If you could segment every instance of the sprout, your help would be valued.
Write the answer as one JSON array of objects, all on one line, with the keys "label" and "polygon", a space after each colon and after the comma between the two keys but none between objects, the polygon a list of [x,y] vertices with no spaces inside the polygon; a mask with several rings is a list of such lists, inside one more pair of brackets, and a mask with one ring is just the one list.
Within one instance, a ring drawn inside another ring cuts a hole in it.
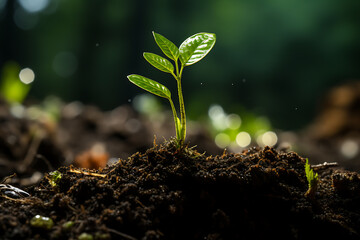
[{"label": "sprout", "polygon": [[308,189],[306,193],[305,192],[305,196],[313,197],[316,191],[319,179],[318,174],[313,172],[313,169],[310,168],[310,164],[308,163],[308,159],[306,159],[305,168],[305,172],[308,183]]},{"label": "sprout", "polygon": [[49,182],[49,183],[52,187],[56,187],[62,176],[60,172],[56,170],[54,171],[49,173],[49,176],[47,178]]},{"label": "sprout", "polygon": [[[167,59],[155,54],[145,52],[143,55],[146,61],[147,61],[153,66],[161,71],[171,74],[177,82],[178,93],[180,109],[180,120],[177,116],[176,110],[172,100],[170,91],[163,85],[157,82],[142,76],[134,74],[127,76],[130,82],[147,91],[158,96],[168,99],[170,103],[174,118],[176,134],[178,144],[178,148],[182,146],[184,142],[186,134],[186,116],[181,84],[181,80],[184,67],[189,66],[199,61],[207,55],[213,47],[216,41],[216,35],[212,33],[198,33],[188,38],[181,44],[179,48],[174,45],[173,43],[163,36],[157,33],[153,32],[155,41],[162,51],[170,60],[174,61],[176,67]],[[181,67],[179,69],[179,59],[180,61]]]}]

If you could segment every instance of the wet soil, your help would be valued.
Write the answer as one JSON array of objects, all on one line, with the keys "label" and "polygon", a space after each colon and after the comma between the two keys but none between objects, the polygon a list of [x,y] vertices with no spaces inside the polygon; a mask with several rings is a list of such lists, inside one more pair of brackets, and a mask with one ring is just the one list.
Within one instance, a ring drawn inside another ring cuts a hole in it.
[{"label": "wet soil", "polygon": [[[71,167],[62,167],[58,169],[62,178],[52,185],[48,174],[37,184],[26,189],[32,196],[16,199],[5,197],[0,198],[0,239],[271,239],[360,239],[360,178],[359,174],[322,165],[314,166],[314,170],[319,174],[320,180],[316,195],[312,198],[304,196],[308,188],[304,169],[305,159],[292,152],[280,152],[268,147],[261,149],[252,148],[237,154],[229,153],[214,156],[200,153],[194,148],[187,148],[177,150],[172,140],[131,156],[103,169],[93,171]],[[48,217],[53,221],[53,225],[31,224],[31,219],[37,215]]]}]

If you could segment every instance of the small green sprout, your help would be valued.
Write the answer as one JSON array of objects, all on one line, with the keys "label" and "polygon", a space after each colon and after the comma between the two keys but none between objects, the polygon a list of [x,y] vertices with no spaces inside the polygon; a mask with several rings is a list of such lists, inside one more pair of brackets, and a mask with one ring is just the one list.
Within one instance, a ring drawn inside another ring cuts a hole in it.
[{"label": "small green sprout", "polygon": [[[155,41],[164,54],[175,63],[175,66],[167,59],[155,54],[145,52],[143,55],[146,61],[147,61],[153,66],[161,71],[171,74],[177,82],[178,95],[180,108],[180,120],[177,116],[176,110],[172,100],[170,90],[163,85],[155,81],[139,75],[134,74],[127,76],[130,82],[147,91],[158,96],[168,99],[170,103],[174,118],[176,134],[178,144],[178,148],[182,146],[185,140],[186,134],[186,116],[181,84],[181,80],[184,67],[189,66],[199,61],[207,55],[213,47],[216,41],[216,35],[212,33],[198,33],[188,38],[181,44],[179,48],[166,38],[158,33],[153,32],[153,34]],[[180,60],[180,68],[178,60]]]},{"label": "small green sprout", "polygon": [[39,215],[35,215],[30,221],[30,225],[37,228],[41,228],[49,230],[53,227],[54,223],[52,219],[48,217],[46,217]]},{"label": "small green sprout", "polygon": [[62,176],[60,172],[56,170],[54,171],[49,173],[49,176],[47,178],[49,182],[49,183],[52,187],[56,187],[60,180]]},{"label": "small green sprout", "polygon": [[319,179],[318,174],[316,173],[314,173],[313,168],[312,170],[308,161],[308,159],[306,159],[305,168],[305,172],[308,183],[308,189],[306,193],[305,192],[305,196],[313,197],[316,191]]}]

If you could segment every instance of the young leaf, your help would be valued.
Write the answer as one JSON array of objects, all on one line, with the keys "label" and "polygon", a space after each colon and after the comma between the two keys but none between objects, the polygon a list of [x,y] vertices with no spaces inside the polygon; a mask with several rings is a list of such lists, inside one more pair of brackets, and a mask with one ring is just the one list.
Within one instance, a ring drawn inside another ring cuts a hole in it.
[{"label": "young leaf", "polygon": [[188,66],[193,64],[199,61],[207,55],[213,47],[216,41],[216,35],[212,33],[198,33],[186,39],[181,45],[179,49],[180,53],[180,58],[181,62],[184,66]]},{"label": "young leaf", "polygon": [[137,86],[151,93],[164,98],[169,99],[171,98],[171,94],[169,90],[164,86],[161,84],[157,82],[142,76],[134,74],[127,76],[128,80]]},{"label": "young leaf", "polygon": [[308,161],[308,159],[306,159],[305,168],[305,173],[308,183],[308,189],[306,193],[305,192],[305,196],[307,196],[311,198],[313,198],[315,194],[319,180],[319,177],[317,173],[315,174],[313,170],[313,168],[312,170]]},{"label": "young leaf", "polygon": [[164,58],[158,55],[151,53],[145,52],[143,55],[146,60],[153,66],[161,71],[169,73],[171,73],[174,71],[174,67],[171,62]]},{"label": "young leaf", "polygon": [[163,36],[157,33],[153,32],[153,35],[155,40],[157,44],[166,56],[175,61],[179,58],[179,49],[169,40]]}]

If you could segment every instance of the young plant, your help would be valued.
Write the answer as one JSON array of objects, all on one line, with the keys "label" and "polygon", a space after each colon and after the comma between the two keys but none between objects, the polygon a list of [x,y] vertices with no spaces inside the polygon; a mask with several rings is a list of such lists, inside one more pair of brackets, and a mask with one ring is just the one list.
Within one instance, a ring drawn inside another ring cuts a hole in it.
[{"label": "young plant", "polygon": [[58,184],[62,176],[62,175],[59,171],[55,170],[55,171],[49,173],[49,176],[45,177],[48,179],[49,183],[52,187],[56,187]]},{"label": "young plant", "polygon": [[[167,57],[174,62],[174,65],[167,59],[155,54],[146,52],[143,55],[146,61],[147,61],[153,66],[161,71],[171,74],[177,82],[178,95],[180,108],[180,120],[177,116],[177,113],[171,97],[171,94],[168,88],[157,82],[148,78],[135,74],[127,76],[130,82],[147,91],[158,96],[168,99],[173,113],[178,147],[182,146],[185,140],[186,134],[186,118],[184,102],[181,83],[182,75],[184,68],[198,62],[208,54],[213,47],[216,41],[216,35],[212,33],[198,33],[188,38],[181,44],[179,48],[166,38],[158,33],[153,32],[154,39],[158,46]],[[180,61],[180,68],[179,65],[179,59]]]},{"label": "young plant", "polygon": [[308,183],[308,189],[306,193],[305,192],[305,196],[308,196],[312,198],[315,194],[317,187],[319,179],[318,174],[313,172],[313,168],[312,170],[308,161],[308,159],[306,159],[305,168],[305,172]]}]

